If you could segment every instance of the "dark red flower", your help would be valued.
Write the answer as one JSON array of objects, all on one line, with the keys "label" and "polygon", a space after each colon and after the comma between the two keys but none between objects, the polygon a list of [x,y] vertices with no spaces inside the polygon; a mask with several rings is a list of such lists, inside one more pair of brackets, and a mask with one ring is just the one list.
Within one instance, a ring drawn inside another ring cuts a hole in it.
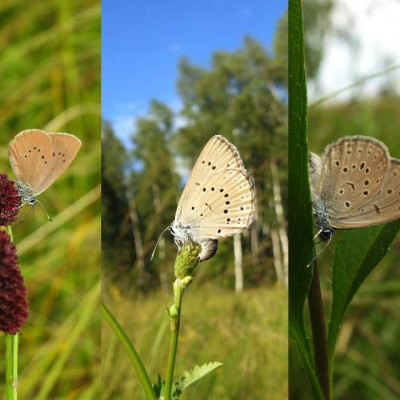
[{"label": "dark red flower", "polygon": [[26,296],[26,290],[20,268],[17,264],[17,260],[16,249],[7,232],[0,229],[0,331],[11,334],[16,334],[25,323],[28,313],[28,302]]},{"label": "dark red flower", "polygon": [[0,226],[6,226],[11,224],[16,221],[18,212],[21,205],[20,197],[16,188],[13,181],[10,180],[6,174],[0,174]]}]

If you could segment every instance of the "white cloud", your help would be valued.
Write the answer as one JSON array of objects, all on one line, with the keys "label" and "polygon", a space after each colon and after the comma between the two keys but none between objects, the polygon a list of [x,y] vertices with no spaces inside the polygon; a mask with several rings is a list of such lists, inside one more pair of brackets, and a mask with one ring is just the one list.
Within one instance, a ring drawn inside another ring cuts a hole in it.
[{"label": "white cloud", "polygon": [[[309,95],[311,101],[330,94],[339,89],[349,85],[362,78],[384,70],[391,65],[400,64],[400,47],[397,42],[400,35],[399,17],[400,13],[400,3],[394,0],[337,0],[332,14],[333,32],[325,38],[324,56],[320,69],[317,85],[310,85],[310,91]],[[380,77],[372,79],[362,86],[348,91],[341,95],[335,100],[345,100],[353,96],[355,92],[361,95],[374,95],[387,81],[394,88],[400,91],[400,69]],[[336,32],[345,32],[350,35],[351,41],[345,40]]]}]

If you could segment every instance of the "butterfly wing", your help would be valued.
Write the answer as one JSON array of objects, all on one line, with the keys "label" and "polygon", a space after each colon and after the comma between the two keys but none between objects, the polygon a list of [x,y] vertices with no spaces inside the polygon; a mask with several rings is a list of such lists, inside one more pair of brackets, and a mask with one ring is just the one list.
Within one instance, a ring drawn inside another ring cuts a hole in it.
[{"label": "butterfly wing", "polygon": [[347,229],[355,228],[348,221],[353,220],[353,216],[358,215],[360,209],[371,200],[380,190],[384,182],[390,158],[387,148],[383,143],[373,138],[360,136],[344,137],[333,145],[328,146],[318,186],[319,197],[326,205],[332,228]]},{"label": "butterfly wing", "polygon": [[255,191],[253,181],[245,169],[236,147],[223,137],[218,135],[212,137],[203,149],[192,170],[180,199],[176,213],[175,220],[184,225],[193,225],[195,232],[195,240],[200,241],[204,239],[216,239],[223,236],[230,236],[250,226],[255,210]]},{"label": "butterfly wing", "polygon": [[309,178],[310,182],[311,192],[313,199],[318,197],[319,195],[319,187],[318,187],[320,180],[323,164],[322,166],[322,161],[320,157],[314,153],[310,152],[309,155]]},{"label": "butterfly wing", "polygon": [[342,219],[337,220],[336,223],[340,229],[358,228],[380,224],[392,221],[400,218],[400,160],[392,158],[390,161],[390,167],[386,173],[385,180],[380,191],[366,204],[359,209],[357,213]]},{"label": "butterfly wing", "polygon": [[35,193],[35,189],[40,187],[46,174],[44,173],[37,173],[37,171],[45,171],[50,169],[51,161],[51,139],[46,133],[40,130],[25,130],[20,133],[10,142],[9,149],[9,154],[12,169],[17,181],[27,184]]},{"label": "butterfly wing", "polygon": [[75,157],[80,147],[81,143],[75,136],[64,133],[49,133],[39,130],[27,130],[18,134],[11,142],[9,148],[9,152],[12,169],[17,181],[28,184],[35,196],[41,193],[53,183],[68,166]]},{"label": "butterfly wing", "polygon": [[48,134],[51,139],[52,151],[51,155],[52,159],[51,169],[48,171],[46,176],[38,190],[37,195],[45,190],[62,174],[75,158],[81,146],[81,141],[73,135],[66,133],[50,133]]}]

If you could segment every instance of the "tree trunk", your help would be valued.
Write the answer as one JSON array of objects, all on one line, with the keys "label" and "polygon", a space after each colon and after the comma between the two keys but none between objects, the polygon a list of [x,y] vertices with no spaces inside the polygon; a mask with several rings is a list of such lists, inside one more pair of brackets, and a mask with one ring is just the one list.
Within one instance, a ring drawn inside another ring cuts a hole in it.
[{"label": "tree trunk", "polygon": [[[159,266],[159,277],[160,281],[161,289],[164,293],[168,293],[168,283],[167,270],[165,265],[166,255],[166,245],[165,238],[161,237],[158,244],[159,260],[160,261]],[[160,199],[159,188],[157,184],[152,184],[153,194],[154,206],[156,213],[159,217],[161,214],[161,203]]]},{"label": "tree trunk", "polygon": [[234,260],[235,282],[235,292],[240,294],[243,290],[243,261],[241,243],[241,235],[242,234],[238,233],[233,236],[234,242]]},{"label": "tree trunk", "polygon": [[144,253],[141,234],[139,228],[138,218],[134,199],[128,188],[126,188],[126,193],[128,201],[129,208],[130,218],[132,222],[135,247],[136,251],[138,272],[137,273],[137,286],[140,287],[142,286],[142,279],[144,276],[145,263],[144,260]]},{"label": "tree trunk", "polygon": [[277,230],[279,243],[281,248],[280,255],[282,262],[281,261],[282,276],[283,280],[281,281],[286,288],[288,284],[288,242],[287,233],[285,227],[285,221],[282,204],[281,192],[280,188],[278,170],[276,164],[272,163],[270,165],[272,185],[273,190],[274,204],[275,211],[277,222]]}]

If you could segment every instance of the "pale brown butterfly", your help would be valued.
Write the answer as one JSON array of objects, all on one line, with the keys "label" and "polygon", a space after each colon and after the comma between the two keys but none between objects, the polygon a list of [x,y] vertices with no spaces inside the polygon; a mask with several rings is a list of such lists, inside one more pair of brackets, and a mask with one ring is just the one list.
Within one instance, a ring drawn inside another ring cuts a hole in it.
[{"label": "pale brown butterfly", "polygon": [[255,190],[253,180],[246,170],[236,147],[222,136],[216,135],[211,138],[204,147],[191,172],[178,204],[175,219],[169,228],[179,249],[185,242],[192,241],[197,242],[203,247],[199,256],[201,261],[211,258],[216,252],[219,238],[229,236],[240,232],[251,225],[255,210]]},{"label": "pale brown butterfly", "polygon": [[40,203],[35,197],[45,190],[61,175],[74,159],[81,145],[81,141],[74,136],[66,133],[47,133],[41,130],[32,129],[23,131],[15,136],[9,146],[9,154],[12,169],[16,179],[16,186],[23,204],[27,203],[33,205]]},{"label": "pale brown butterfly", "polygon": [[315,224],[319,230],[318,234],[322,240],[330,240],[335,229],[349,229],[360,228],[385,223],[400,218],[400,160],[390,157],[388,150],[384,143],[374,138],[362,136],[348,136],[327,147],[324,154],[321,158],[310,152],[310,180]]}]

